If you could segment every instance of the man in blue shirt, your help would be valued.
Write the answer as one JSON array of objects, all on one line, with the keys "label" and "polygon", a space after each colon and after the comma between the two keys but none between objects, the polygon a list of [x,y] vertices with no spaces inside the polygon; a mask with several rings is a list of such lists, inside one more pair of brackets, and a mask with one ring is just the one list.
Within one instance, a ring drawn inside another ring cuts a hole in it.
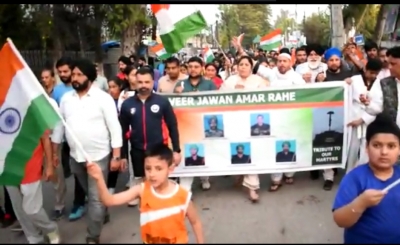
[{"label": "man in blue shirt", "polygon": [[63,95],[67,92],[73,90],[71,83],[71,69],[72,59],[68,57],[63,57],[57,61],[56,66],[57,72],[61,81],[62,82],[55,86],[55,87],[52,94],[53,99],[59,104]]},{"label": "man in blue shirt", "polygon": [[393,182],[400,180],[400,167],[396,164],[400,151],[400,129],[390,116],[381,114],[367,128],[366,136],[367,144],[367,150],[369,158],[369,163],[361,165],[353,169],[344,177],[339,186],[333,206],[333,216],[334,220],[339,227],[344,228],[344,244],[400,244],[400,228],[399,224],[400,214],[400,186]]},{"label": "man in blue shirt", "polygon": [[[56,67],[58,75],[61,81],[54,89],[52,94],[52,98],[60,105],[61,100],[64,95],[68,92],[73,90],[71,83],[72,67],[72,59],[69,57],[63,57],[56,62]],[[83,189],[75,176],[74,202],[72,210],[69,216],[69,221],[74,221],[80,219],[84,214],[84,208],[86,195]],[[64,141],[62,146],[61,159],[61,163],[63,167],[64,171],[65,178],[67,178],[71,175],[71,171],[69,166],[70,154],[70,149],[66,141]],[[64,210],[54,210],[53,217],[56,220],[61,218],[64,214]],[[59,156],[55,155],[54,157],[56,158]]]}]

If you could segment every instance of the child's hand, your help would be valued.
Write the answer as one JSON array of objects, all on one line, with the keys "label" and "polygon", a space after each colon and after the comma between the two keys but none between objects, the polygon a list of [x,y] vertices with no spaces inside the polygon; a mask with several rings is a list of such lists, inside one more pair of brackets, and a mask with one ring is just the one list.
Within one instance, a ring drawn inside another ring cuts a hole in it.
[{"label": "child's hand", "polygon": [[99,180],[103,178],[103,174],[102,170],[98,164],[96,163],[90,162],[92,163],[87,163],[86,167],[89,175],[96,180]]}]

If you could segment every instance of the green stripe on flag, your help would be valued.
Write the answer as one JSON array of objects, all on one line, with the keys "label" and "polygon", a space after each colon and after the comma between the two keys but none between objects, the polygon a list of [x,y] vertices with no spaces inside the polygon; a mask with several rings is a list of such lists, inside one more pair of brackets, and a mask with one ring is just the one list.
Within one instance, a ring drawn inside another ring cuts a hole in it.
[{"label": "green stripe on flag", "polygon": [[192,14],[182,19],[175,24],[175,29],[171,32],[160,35],[163,44],[165,49],[169,53],[176,53],[185,47],[187,40],[200,32],[205,28],[207,28],[207,23],[200,11],[197,11]]},{"label": "green stripe on flag", "polygon": [[34,151],[37,147],[40,139],[46,130],[53,129],[56,124],[60,119],[56,112],[44,95],[40,95],[32,101],[28,109],[24,118],[21,118],[21,127],[17,137],[15,139],[12,146],[5,159],[4,168],[3,172],[0,176],[0,185],[8,185],[15,186],[20,184],[24,177],[26,165],[31,158]]},{"label": "green stripe on flag", "polygon": [[267,51],[272,50],[278,48],[281,46],[281,42],[274,42],[276,43],[271,43],[264,45],[260,45],[260,47],[264,50],[269,50]]}]

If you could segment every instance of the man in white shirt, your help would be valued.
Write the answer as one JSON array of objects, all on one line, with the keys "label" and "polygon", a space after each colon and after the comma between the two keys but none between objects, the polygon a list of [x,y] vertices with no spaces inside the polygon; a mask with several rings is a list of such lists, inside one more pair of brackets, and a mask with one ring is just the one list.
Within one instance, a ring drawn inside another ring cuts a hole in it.
[{"label": "man in white shirt", "polygon": [[387,48],[383,47],[381,47],[378,54],[380,59],[382,63],[382,68],[377,77],[378,81],[390,76],[391,76],[390,69],[389,71],[388,65],[389,67],[388,59],[386,54],[387,52]]},{"label": "man in white shirt", "polygon": [[372,115],[376,115],[382,112],[389,114],[396,123],[400,126],[400,116],[399,109],[400,94],[399,96],[400,88],[400,48],[399,46],[388,49],[386,55],[387,53],[389,67],[391,76],[375,82],[372,87],[368,94],[360,94],[360,101],[366,105],[366,112]]},{"label": "man in white shirt", "polygon": [[[109,168],[113,171],[120,169],[122,165],[120,159],[120,149],[122,145],[122,132],[115,107],[115,103],[109,94],[92,85],[97,76],[96,69],[92,62],[86,59],[82,59],[75,62],[72,72],[72,85],[74,90],[67,93],[63,96],[60,105],[60,112],[69,127],[65,135],[70,148],[71,162],[71,171],[75,174],[85,190],[88,197],[88,225],[87,244],[98,244],[106,211],[105,207],[100,200],[95,181],[87,175],[86,162],[89,161],[97,162],[103,171],[104,178],[107,178]],[[55,143],[61,143],[64,133],[62,129],[57,128],[53,131],[52,140]],[[79,143],[87,155],[84,155],[77,143]],[[59,144],[53,144],[55,150]]]}]

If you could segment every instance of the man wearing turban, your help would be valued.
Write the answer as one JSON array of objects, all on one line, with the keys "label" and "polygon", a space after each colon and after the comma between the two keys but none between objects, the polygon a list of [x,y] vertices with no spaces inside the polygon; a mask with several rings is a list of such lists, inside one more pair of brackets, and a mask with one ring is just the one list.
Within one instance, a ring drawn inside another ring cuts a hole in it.
[{"label": "man wearing turban", "polygon": [[312,83],[316,82],[316,77],[317,79],[318,74],[325,73],[326,69],[327,69],[327,65],[321,61],[324,50],[321,45],[317,44],[311,44],[306,46],[307,60],[307,62],[299,65],[296,68],[296,72],[300,74],[307,83]]}]

